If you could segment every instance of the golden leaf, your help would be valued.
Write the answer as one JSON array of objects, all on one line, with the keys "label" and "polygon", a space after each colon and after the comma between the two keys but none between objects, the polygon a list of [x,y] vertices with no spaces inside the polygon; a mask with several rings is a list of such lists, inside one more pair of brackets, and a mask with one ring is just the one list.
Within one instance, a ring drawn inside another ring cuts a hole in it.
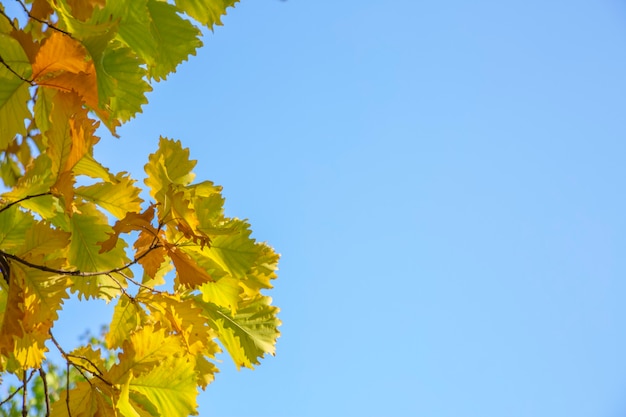
[{"label": "golden leaf", "polygon": [[203,269],[186,253],[178,247],[170,244],[166,245],[167,252],[175,266],[177,274],[176,275],[176,280],[181,287],[193,288],[197,287],[207,282],[212,282],[213,280],[209,274]]},{"label": "golden leaf", "polygon": [[37,54],[33,66],[33,79],[38,85],[48,87],[67,92],[74,91],[79,94],[84,102],[93,109],[98,109],[98,94],[95,68],[89,54],[81,43],[62,33],[55,31],[43,42]]}]

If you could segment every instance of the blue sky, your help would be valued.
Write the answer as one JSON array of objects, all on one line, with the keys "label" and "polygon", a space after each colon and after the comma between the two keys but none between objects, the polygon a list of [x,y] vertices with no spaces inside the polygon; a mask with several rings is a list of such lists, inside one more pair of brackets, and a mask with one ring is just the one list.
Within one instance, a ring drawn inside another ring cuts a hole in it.
[{"label": "blue sky", "polygon": [[[244,0],[224,18],[225,25],[204,38],[205,46],[164,83],[156,84],[143,113],[120,130],[122,140],[104,137],[95,152],[109,167],[143,176],[142,168],[161,135],[181,139],[198,161],[197,177],[223,185],[228,215],[250,219],[256,239],[270,242],[282,255],[279,277],[271,293],[283,319],[276,357],[267,358],[257,370],[237,372],[224,356],[223,371],[200,397],[201,416],[246,417],[277,416],[572,417],[616,417],[626,415],[626,256],[626,200],[623,193],[626,176],[626,6],[620,1],[404,1]],[[84,324],[70,305],[68,333],[98,321],[100,312],[84,315]]]}]

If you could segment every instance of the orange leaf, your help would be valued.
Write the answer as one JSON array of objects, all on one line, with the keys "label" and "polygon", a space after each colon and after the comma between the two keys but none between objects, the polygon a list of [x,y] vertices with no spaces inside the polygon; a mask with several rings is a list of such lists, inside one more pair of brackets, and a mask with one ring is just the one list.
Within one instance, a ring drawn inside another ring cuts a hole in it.
[{"label": "orange leaf", "polygon": [[32,33],[23,31],[12,31],[11,36],[19,42],[27,56],[30,62],[33,63],[38,52],[40,47],[39,43],[34,41]]},{"label": "orange leaf", "polygon": [[99,243],[101,247],[99,253],[104,253],[114,248],[121,233],[128,233],[132,231],[148,231],[152,237],[158,236],[158,231],[151,223],[154,217],[154,205],[152,205],[142,213],[130,212],[122,219],[116,222],[113,228],[114,233],[110,234],[108,239]]},{"label": "orange leaf", "polygon": [[141,257],[137,262],[143,266],[145,272],[149,277],[154,278],[156,274],[165,260],[166,251],[163,247],[151,248],[154,241],[154,234],[145,230],[140,233],[138,238],[134,245],[136,252],[136,257]]},{"label": "orange leaf", "polygon": [[92,146],[100,139],[94,134],[99,122],[95,122],[88,117],[88,111],[82,105],[80,97],[75,93],[65,93],[60,91],[51,95],[53,106],[50,112],[50,127],[45,133],[48,138],[48,154],[53,162],[52,167],[54,173],[59,174],[63,172],[72,170],[79,160],[91,152]]},{"label": "orange leaf", "polygon": [[48,1],[44,0],[34,0],[32,7],[30,11],[30,15],[42,20],[46,20],[53,11],[53,10]]},{"label": "orange leaf", "polygon": [[71,171],[66,171],[61,173],[58,177],[56,182],[51,188],[52,194],[56,196],[61,198],[64,202],[65,212],[71,216],[73,212],[74,201],[74,197],[75,193],[74,191],[75,177]]},{"label": "orange leaf", "polygon": [[83,72],[88,73],[93,66],[88,57],[86,50],[79,42],[64,34],[54,31],[48,39],[44,41],[36,57],[33,67],[33,78],[38,81],[54,76],[60,72],[68,72],[76,74]]},{"label": "orange leaf", "polygon": [[213,282],[213,280],[209,274],[203,269],[186,253],[179,248],[173,245],[166,245],[167,252],[175,266],[177,274],[177,279],[179,284],[185,287],[194,288],[208,282]]},{"label": "orange leaf", "polygon": [[33,79],[38,85],[45,86],[63,91],[75,91],[90,108],[98,109],[98,94],[95,67],[87,51],[81,43],[64,34],[53,32],[50,37],[43,42],[36,56],[33,65]]}]

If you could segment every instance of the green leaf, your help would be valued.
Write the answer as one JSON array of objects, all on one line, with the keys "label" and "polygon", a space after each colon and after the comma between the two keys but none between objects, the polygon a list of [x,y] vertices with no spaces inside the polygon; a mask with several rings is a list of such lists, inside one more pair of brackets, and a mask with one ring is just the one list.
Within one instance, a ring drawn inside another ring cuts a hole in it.
[{"label": "green leaf", "polygon": [[103,9],[94,14],[95,18],[99,20],[115,20],[119,22],[119,27],[117,37],[148,64],[153,65],[158,46],[153,36],[151,36],[151,20],[147,4],[147,0],[135,0],[127,2],[117,1],[119,2],[108,1]]},{"label": "green leaf", "polygon": [[217,330],[219,339],[228,351],[237,368],[244,367],[253,368],[253,365],[260,363],[258,359],[263,357],[267,353],[274,355],[276,340],[280,334],[277,328],[281,323],[276,316],[279,310],[276,306],[271,306],[271,298],[266,296],[258,296],[258,298],[241,303],[239,309],[236,314],[232,314],[227,310],[218,306],[198,300],[199,304],[202,305],[212,327]]},{"label": "green leaf", "polygon": [[113,349],[122,346],[123,342],[128,339],[133,332],[140,328],[141,325],[146,322],[147,317],[146,313],[139,304],[126,297],[120,297],[114,309],[113,315],[109,329],[105,339],[109,349]]},{"label": "green leaf", "polygon": [[28,79],[31,74],[32,68],[27,56],[19,42],[7,34],[0,32],[0,146],[0,150],[5,149],[14,138],[16,134],[25,135],[26,131],[24,120],[30,117],[30,112],[26,104],[30,98],[29,85],[8,69],[7,66],[24,79]]},{"label": "green leaf", "polygon": [[199,38],[200,31],[188,21],[179,16],[175,7],[165,2],[153,0],[148,0],[148,7],[152,20],[152,34],[158,46],[157,53],[153,64],[149,67],[148,72],[150,77],[158,81],[165,79],[168,74],[174,71],[179,64],[187,59],[189,55],[195,55],[196,49],[203,45]]},{"label": "green leaf", "polygon": [[[40,154],[31,165],[12,190],[2,195],[3,199],[8,202],[13,202],[28,197],[48,193],[55,180],[52,176],[51,165],[51,159],[45,154]],[[56,226],[68,230],[69,225],[63,208],[60,204],[59,199],[50,195],[44,195],[28,199],[18,203],[22,207],[34,211],[44,219],[49,221]]]},{"label": "green leaf", "polygon": [[166,335],[164,328],[156,329],[151,325],[146,325],[126,339],[122,347],[122,353],[119,354],[118,361],[110,370],[107,375],[108,380],[114,383],[123,383],[129,379],[132,375],[137,376],[145,373],[149,371],[167,358],[181,353],[181,345],[179,337]]},{"label": "green leaf", "polygon": [[[176,417],[184,417],[197,414],[196,410],[197,406],[196,400],[197,394],[196,377],[193,363],[184,358],[168,357],[150,371],[134,378],[130,382],[131,397],[137,403],[148,409],[152,404],[158,411],[161,416]],[[143,395],[139,397],[133,397],[132,391]],[[146,400],[151,404],[145,404]]]},{"label": "green leaf", "polygon": [[107,44],[108,47],[99,53],[94,50],[89,40],[86,44],[92,55],[94,55],[100,106],[111,112],[111,118],[123,123],[134,117],[136,113],[141,112],[141,107],[148,102],[145,94],[153,89],[145,80],[146,71],[143,67],[143,63],[129,48],[123,47],[117,42]]},{"label": "green leaf", "polygon": [[233,7],[240,0],[175,0],[175,4],[188,15],[209,28],[212,29],[215,24],[219,25],[223,24],[220,19],[222,15],[225,15],[227,7]]},{"label": "green leaf", "polygon": [[93,158],[93,156],[88,154],[84,157],[78,161],[74,168],[75,175],[84,175],[96,179],[102,179],[106,181],[112,181],[113,177],[107,168],[103,167],[100,163]]},{"label": "green leaf", "polygon": [[65,388],[61,393],[59,400],[53,403],[50,415],[50,417],[94,417],[92,416],[110,417],[117,416],[110,402],[110,391],[105,387],[99,386],[98,381],[92,382],[81,381],[77,383],[75,387],[66,392]]},{"label": "green leaf", "polygon": [[207,256],[211,258],[232,275],[243,279],[254,264],[261,250],[260,246],[256,244],[254,239],[250,238],[251,231],[248,223],[235,219],[233,223],[234,230],[233,234],[217,236],[212,239],[211,249],[207,252]]},{"label": "green leaf", "polygon": [[32,215],[19,210],[16,205],[5,210],[0,213],[0,247],[4,252],[15,253],[17,249],[23,246],[27,231],[34,227],[36,222]]},{"label": "green leaf", "polygon": [[26,197],[49,192],[51,186],[54,184],[55,178],[52,177],[52,160],[45,154],[40,154],[26,172],[20,179],[12,191],[3,194],[3,198],[9,201],[15,201]]},{"label": "green leaf", "polygon": [[141,190],[134,185],[135,181],[130,176],[125,173],[121,173],[114,177],[111,182],[101,182],[88,186],[83,186],[79,187],[75,190],[76,195],[94,203],[107,210],[114,216],[119,219],[123,218],[128,212],[137,212],[141,210],[141,205],[142,199],[138,198]]},{"label": "green leaf", "polygon": [[146,185],[150,187],[150,195],[158,202],[162,204],[167,204],[165,196],[170,187],[170,184],[187,185],[193,181],[195,175],[191,171],[197,162],[189,159],[189,149],[183,149],[180,141],[176,141],[161,137],[159,143],[159,147],[157,151],[149,156],[149,162],[144,167],[147,177],[144,181]]},{"label": "green leaf", "polygon": [[[108,239],[108,233],[112,233],[112,229],[108,224],[106,217],[90,203],[77,205],[78,212],[71,217],[70,224],[72,234],[68,252],[68,260],[75,269],[82,272],[103,272],[124,266],[129,261],[125,253],[126,242],[119,240],[113,249],[104,253],[99,253],[101,247],[97,243]],[[80,297],[90,298],[94,297],[103,298],[109,300],[121,294],[120,284],[124,286],[125,282],[122,277],[115,278],[107,275],[98,275],[89,277],[75,277],[73,280],[72,291],[78,291]],[[129,269],[126,274],[130,274]]]}]

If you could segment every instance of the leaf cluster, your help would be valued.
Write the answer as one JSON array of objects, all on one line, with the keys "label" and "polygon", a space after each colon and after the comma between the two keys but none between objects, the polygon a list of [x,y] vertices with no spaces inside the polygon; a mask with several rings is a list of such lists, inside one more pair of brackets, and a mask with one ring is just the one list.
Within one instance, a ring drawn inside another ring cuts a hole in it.
[{"label": "leaf cluster", "polygon": [[[271,247],[252,238],[248,222],[225,216],[221,188],[209,181],[194,182],[194,161],[179,141],[162,137],[145,165],[148,202],[140,198],[142,189],[127,172],[113,173],[93,156],[97,128],[102,124],[112,132],[140,112],[153,83],[164,79],[201,46],[199,24],[211,29],[237,0],[33,0],[22,4],[27,23],[22,26],[0,6],[0,175],[8,191],[0,195],[0,311],[0,372],[17,375],[21,382],[23,412],[28,406],[26,395],[31,378],[40,378],[48,416],[183,416],[195,413],[198,388],[206,388],[217,371],[215,356],[223,346],[238,367],[253,368],[265,354],[273,354],[279,323],[276,308],[262,291],[271,288],[279,258]],[[70,295],[83,301],[103,299],[114,304],[113,314],[101,344],[90,342],[68,350],[52,334],[59,312]],[[48,349],[53,345],[66,361],[65,385],[56,399],[48,389]]]}]

